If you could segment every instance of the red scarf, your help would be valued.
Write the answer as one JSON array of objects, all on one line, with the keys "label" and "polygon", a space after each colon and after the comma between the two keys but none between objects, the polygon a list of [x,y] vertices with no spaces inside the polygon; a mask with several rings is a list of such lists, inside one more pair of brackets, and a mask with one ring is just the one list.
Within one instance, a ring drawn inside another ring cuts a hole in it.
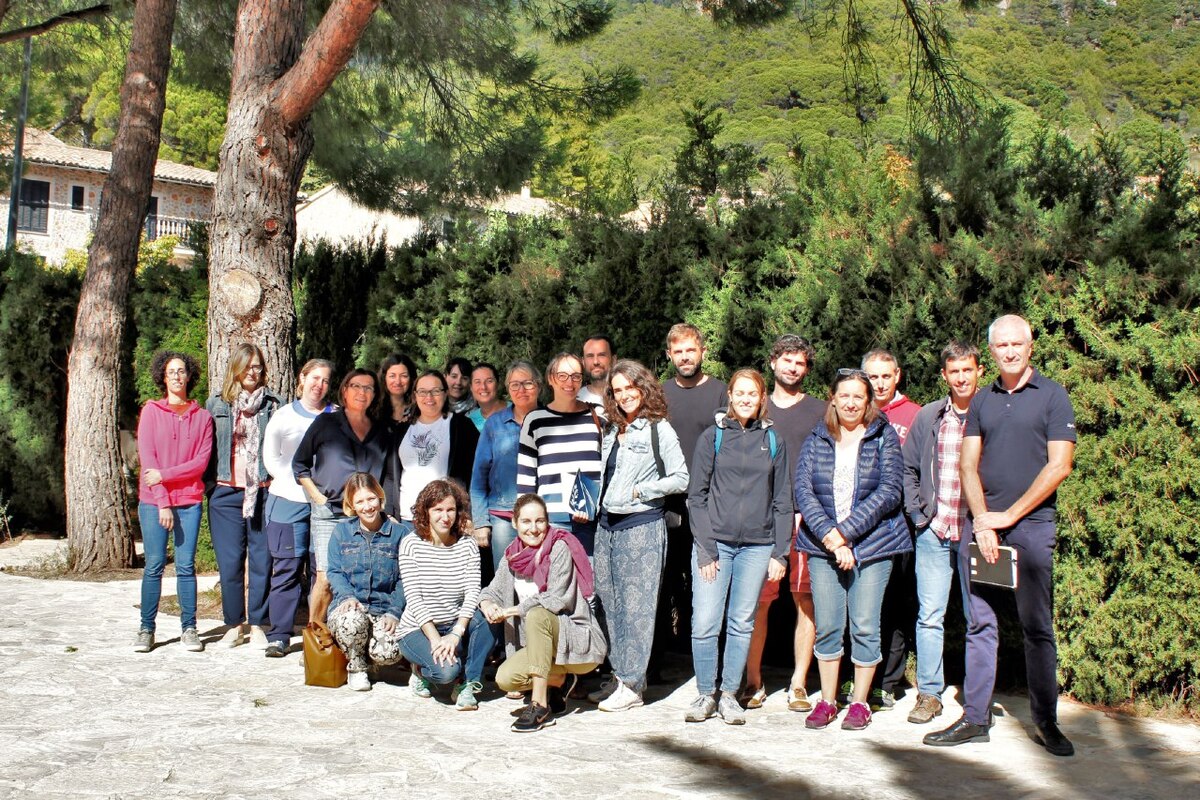
[{"label": "red scarf", "polygon": [[555,543],[561,540],[567,545],[571,553],[580,589],[586,599],[590,599],[594,591],[594,577],[589,559],[580,541],[571,533],[560,528],[550,528],[539,547],[529,547],[518,537],[506,548],[505,556],[514,575],[530,580],[537,586],[539,592],[546,591],[551,563],[550,553]]}]

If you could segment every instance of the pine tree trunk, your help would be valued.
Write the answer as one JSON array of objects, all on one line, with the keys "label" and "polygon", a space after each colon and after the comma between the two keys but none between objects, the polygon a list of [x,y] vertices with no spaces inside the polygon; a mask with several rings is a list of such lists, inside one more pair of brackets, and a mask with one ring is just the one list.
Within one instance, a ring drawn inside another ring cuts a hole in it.
[{"label": "pine tree trunk", "polygon": [[295,205],[303,172],[313,145],[310,122],[312,108],[347,62],[379,0],[335,0],[308,41],[304,41],[304,3],[300,0],[244,0],[239,4],[226,135],[221,151],[210,231],[210,261],[208,326],[209,386],[220,386],[233,349],[242,342],[256,343],[264,352],[270,388],[286,396],[292,390],[295,317],[291,285],[296,228]]},{"label": "pine tree trunk", "polygon": [[142,222],[147,212],[159,144],[177,0],[139,0],[136,6],[126,72],[122,87],[120,121],[114,144],[111,171],[104,184],[98,218],[80,298],[69,360],[65,463],[68,538],[72,570],[81,571],[126,567],[133,563],[132,529],[118,434],[119,367],[122,339],[127,317],[129,291],[136,265]]}]

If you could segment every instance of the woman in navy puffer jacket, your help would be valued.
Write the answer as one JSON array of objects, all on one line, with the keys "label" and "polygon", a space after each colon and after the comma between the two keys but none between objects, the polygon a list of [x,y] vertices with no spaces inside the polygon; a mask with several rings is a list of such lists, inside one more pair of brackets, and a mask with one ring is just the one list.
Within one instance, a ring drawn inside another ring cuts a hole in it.
[{"label": "woman in navy puffer jacket", "polygon": [[839,714],[834,701],[848,615],[851,634],[851,655],[855,676],[852,702],[841,727],[857,731],[869,725],[871,714],[865,701],[880,654],[880,617],[883,594],[889,579],[894,554],[912,550],[912,542],[902,514],[902,458],[898,436],[871,402],[872,392],[868,377],[860,370],[841,369],[834,380],[825,421],[814,430],[802,448],[795,476],[795,506],[802,519],[796,542],[798,551],[808,553],[817,633],[814,653],[818,661],[822,698],[805,721],[808,728],[826,728]]}]

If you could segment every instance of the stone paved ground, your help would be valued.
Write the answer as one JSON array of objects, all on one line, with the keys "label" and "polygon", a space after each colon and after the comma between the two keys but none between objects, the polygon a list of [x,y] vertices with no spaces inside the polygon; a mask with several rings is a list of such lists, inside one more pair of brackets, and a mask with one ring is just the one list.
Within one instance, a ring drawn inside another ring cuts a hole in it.
[{"label": "stone paved ground", "polygon": [[[779,691],[741,729],[717,720],[688,726],[681,717],[694,692],[680,664],[676,683],[659,688],[645,708],[611,716],[586,705],[540,733],[520,735],[508,731],[513,702],[491,694],[478,712],[457,712],[444,703],[411,697],[400,673],[368,693],[305,687],[298,653],[273,661],[246,647],[188,653],[177,644],[178,620],[160,616],[159,633],[167,640],[148,655],[132,654],[129,645],[137,622],[138,581],[91,583],[31,579],[0,573],[0,798],[139,797],[466,798],[753,798],[956,798],[1166,798],[1200,798],[1200,726],[1123,718],[1063,700],[1060,719],[1079,751],[1073,759],[1054,759],[1029,739],[1026,700],[1005,695],[991,742],[944,750],[921,746],[920,734],[959,715],[955,704],[933,725],[920,728],[904,721],[912,699],[877,717],[867,732],[806,731],[800,714],[789,712]],[[201,621],[202,636],[212,642],[222,630],[211,621]],[[768,674],[770,687],[780,689],[785,676]]]}]

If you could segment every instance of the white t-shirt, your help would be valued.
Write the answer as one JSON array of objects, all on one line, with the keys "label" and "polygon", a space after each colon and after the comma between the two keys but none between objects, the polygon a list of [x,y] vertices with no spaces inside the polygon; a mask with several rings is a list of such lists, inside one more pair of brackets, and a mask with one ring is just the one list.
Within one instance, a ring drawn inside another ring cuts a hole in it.
[{"label": "white t-shirt", "polygon": [[859,448],[862,440],[861,436],[851,438],[844,433],[842,439],[835,444],[835,465],[833,483],[836,515],[838,523],[845,520],[853,510]]},{"label": "white t-shirt", "polygon": [[400,482],[400,508],[403,520],[412,520],[412,509],[421,490],[431,482],[448,476],[450,441],[450,417],[443,417],[430,425],[415,420],[409,427],[399,447],[399,456],[402,467]]}]

